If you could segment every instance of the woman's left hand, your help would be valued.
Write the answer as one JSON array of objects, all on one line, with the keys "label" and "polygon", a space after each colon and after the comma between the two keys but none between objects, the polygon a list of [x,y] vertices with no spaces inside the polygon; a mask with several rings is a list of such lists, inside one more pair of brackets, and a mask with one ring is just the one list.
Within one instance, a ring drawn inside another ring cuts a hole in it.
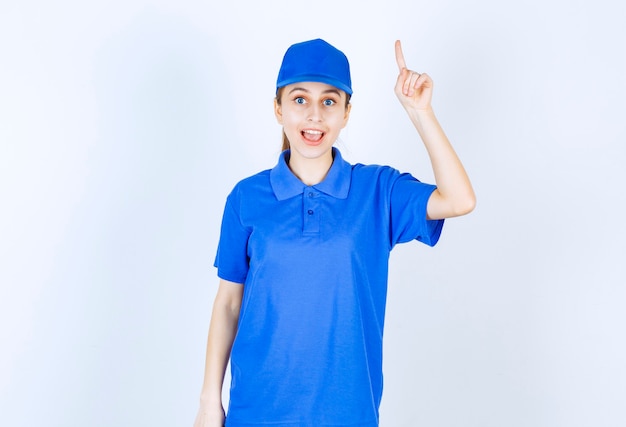
[{"label": "woman's left hand", "polygon": [[395,52],[396,60],[399,70],[399,75],[395,87],[395,92],[402,105],[407,111],[416,110],[427,110],[431,108],[431,104],[433,88],[433,80],[425,73],[418,73],[407,68],[403,54],[401,44],[398,39],[395,43]]}]

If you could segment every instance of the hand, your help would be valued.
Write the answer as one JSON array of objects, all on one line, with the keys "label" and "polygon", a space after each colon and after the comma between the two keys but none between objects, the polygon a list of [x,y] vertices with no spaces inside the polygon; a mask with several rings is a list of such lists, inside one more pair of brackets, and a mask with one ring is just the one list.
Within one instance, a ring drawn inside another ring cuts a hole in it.
[{"label": "hand", "polygon": [[399,75],[395,87],[395,92],[402,105],[407,111],[414,110],[428,110],[431,106],[433,87],[433,80],[425,73],[420,74],[414,71],[409,70],[406,65],[401,46],[401,43],[398,39],[395,43],[395,52],[396,60],[399,70]]},{"label": "hand", "polygon": [[198,412],[194,423],[194,427],[224,427],[225,418],[225,414],[223,408],[221,407],[218,409],[209,408],[201,406]]}]

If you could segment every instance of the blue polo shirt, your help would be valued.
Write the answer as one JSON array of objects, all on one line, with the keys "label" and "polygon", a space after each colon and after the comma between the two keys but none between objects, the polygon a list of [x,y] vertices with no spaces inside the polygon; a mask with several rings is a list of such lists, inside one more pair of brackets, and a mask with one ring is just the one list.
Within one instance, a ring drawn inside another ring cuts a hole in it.
[{"label": "blue polo shirt", "polygon": [[237,334],[232,347],[230,402],[226,422],[226,427],[248,427],[266,425],[285,427],[318,427],[331,426],[378,427],[378,413],[382,392],[382,342],[387,286],[389,253],[395,244],[415,240],[433,246],[440,236],[443,220],[426,220],[426,205],[434,187],[387,166],[348,164],[333,147],[334,161],[325,179],[317,185],[306,186],[292,173],[287,165],[289,150],[282,153],[276,166],[239,182],[227,198],[215,264],[221,279],[244,284],[244,289]]}]

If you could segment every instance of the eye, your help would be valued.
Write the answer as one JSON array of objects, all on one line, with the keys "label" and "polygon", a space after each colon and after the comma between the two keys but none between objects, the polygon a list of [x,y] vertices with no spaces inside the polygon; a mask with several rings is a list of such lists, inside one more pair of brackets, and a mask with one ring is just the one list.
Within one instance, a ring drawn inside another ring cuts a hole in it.
[{"label": "eye", "polygon": [[301,105],[306,103],[306,100],[302,97],[296,97],[294,100],[294,102]]},{"label": "eye", "polygon": [[336,102],[334,100],[330,99],[326,99],[323,101],[323,105],[328,106],[332,106],[336,104]]}]

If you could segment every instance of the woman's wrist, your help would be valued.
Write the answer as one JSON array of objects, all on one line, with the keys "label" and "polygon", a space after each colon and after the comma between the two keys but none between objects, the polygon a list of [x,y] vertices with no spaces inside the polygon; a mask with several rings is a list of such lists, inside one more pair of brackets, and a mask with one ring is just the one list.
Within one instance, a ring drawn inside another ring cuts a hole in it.
[{"label": "woman's wrist", "polygon": [[200,406],[208,408],[217,408],[221,409],[223,408],[222,404],[221,393],[213,392],[202,392],[200,398]]},{"label": "woman's wrist", "polygon": [[435,116],[432,106],[428,106],[427,108],[415,108],[407,109],[407,112],[410,118],[414,123],[416,121],[421,122],[433,119]]}]

